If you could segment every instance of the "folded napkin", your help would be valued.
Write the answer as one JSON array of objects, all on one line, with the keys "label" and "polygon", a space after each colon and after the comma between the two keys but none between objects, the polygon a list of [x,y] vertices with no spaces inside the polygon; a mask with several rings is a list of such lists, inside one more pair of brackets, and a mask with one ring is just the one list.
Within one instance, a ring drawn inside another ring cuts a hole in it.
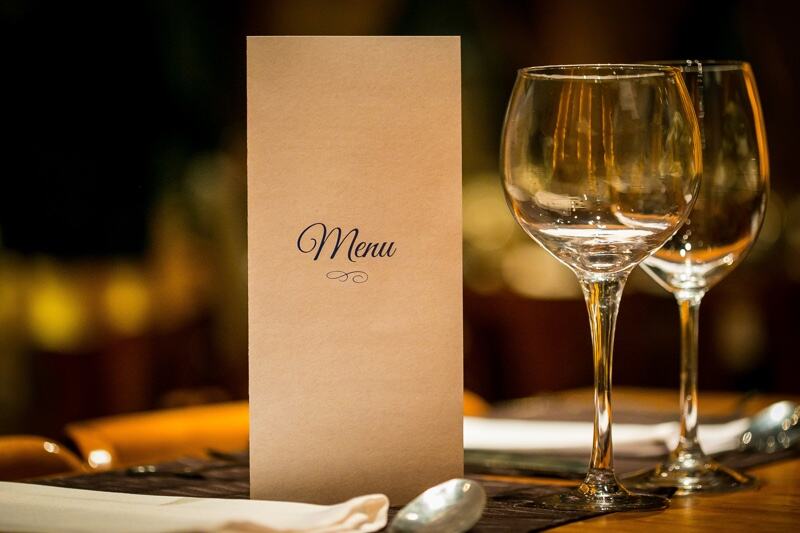
[{"label": "folded napkin", "polygon": [[[470,450],[525,451],[572,451],[591,448],[593,434],[593,423],[480,418],[476,417],[464,417],[464,448]],[[677,444],[679,427],[677,421],[658,424],[613,424],[613,440],[615,448],[624,447],[628,454],[652,455],[654,443],[660,449],[671,449]],[[750,419],[745,418],[726,423],[700,425],[698,435],[704,450],[708,453],[715,453],[736,448],[738,438],[748,427]]]},{"label": "folded napkin", "polygon": [[20,532],[169,532],[173,531],[275,533],[302,532],[324,533],[345,532],[373,532],[383,528],[387,523],[388,498],[380,494],[362,496],[332,506],[253,500],[154,496],[73,489],[18,483],[0,482],[0,530]]}]

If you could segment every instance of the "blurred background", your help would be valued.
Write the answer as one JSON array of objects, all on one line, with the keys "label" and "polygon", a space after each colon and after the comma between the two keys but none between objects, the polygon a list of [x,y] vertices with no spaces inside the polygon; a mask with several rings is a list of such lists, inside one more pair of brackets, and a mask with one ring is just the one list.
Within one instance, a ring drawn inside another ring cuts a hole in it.
[{"label": "blurred background", "polygon": [[[764,229],[748,259],[705,298],[701,314],[700,388],[800,394],[796,301],[800,300],[800,181],[796,179],[796,130],[800,117],[800,52],[796,36],[797,6],[769,2],[487,1],[380,0],[211,2],[199,1],[82,3],[5,0],[0,4],[0,44],[3,51],[2,172],[0,176],[0,434],[29,432],[57,436],[66,422],[111,414],[247,398],[246,260],[245,35],[324,34],[462,35],[463,80],[465,386],[493,401],[591,384],[590,340],[586,311],[574,276],[522,234],[507,210],[499,183],[497,154],[503,114],[517,68],[537,64],[621,62],[663,58],[743,59],[752,62],[760,89],[769,140],[773,188]],[[675,301],[638,270],[626,289],[618,325],[614,378],[617,386],[678,387],[678,322]]]}]

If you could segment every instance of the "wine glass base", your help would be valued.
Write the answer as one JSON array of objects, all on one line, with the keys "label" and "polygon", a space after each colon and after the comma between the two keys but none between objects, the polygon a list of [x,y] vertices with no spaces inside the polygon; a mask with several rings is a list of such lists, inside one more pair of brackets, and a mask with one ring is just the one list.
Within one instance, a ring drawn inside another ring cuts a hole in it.
[{"label": "wine glass base", "polygon": [[627,511],[653,511],[666,509],[670,503],[667,498],[655,495],[632,493],[622,488],[610,494],[596,495],[587,495],[578,488],[567,492],[540,497],[528,502],[527,506],[544,509],[563,511],[606,512]]},{"label": "wine glass base", "polygon": [[699,462],[686,464],[676,460],[669,461],[652,470],[625,479],[625,484],[637,490],[653,490],[670,488],[675,490],[674,496],[682,496],[706,493],[721,493],[752,488],[757,485],[755,478],[729,468],[710,458],[704,457]]}]

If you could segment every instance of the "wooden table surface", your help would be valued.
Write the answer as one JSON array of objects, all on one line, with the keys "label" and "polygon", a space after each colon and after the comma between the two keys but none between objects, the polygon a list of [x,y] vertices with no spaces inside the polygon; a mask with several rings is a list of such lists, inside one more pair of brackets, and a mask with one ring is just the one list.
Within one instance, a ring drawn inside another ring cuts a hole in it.
[{"label": "wooden table surface", "polygon": [[[800,531],[800,458],[750,469],[749,473],[757,477],[761,484],[757,489],[719,495],[673,498],[669,509],[659,512],[633,513],[616,513],[566,525],[555,529],[566,532],[606,531],[646,533],[694,531],[756,532],[769,531]],[[776,401],[795,398],[759,395],[743,400],[741,395],[726,393],[701,393],[699,407],[701,415],[714,415],[723,416],[737,410],[747,416]],[[614,392],[614,402],[621,408],[637,404],[648,410],[676,410],[677,393],[670,391],[620,389]],[[563,393],[579,401],[591,401],[591,391],[583,390]]]}]

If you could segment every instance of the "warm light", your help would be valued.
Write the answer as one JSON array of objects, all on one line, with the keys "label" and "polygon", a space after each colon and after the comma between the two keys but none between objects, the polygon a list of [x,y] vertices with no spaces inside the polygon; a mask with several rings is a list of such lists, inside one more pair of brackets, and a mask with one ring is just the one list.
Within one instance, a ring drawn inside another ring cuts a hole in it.
[{"label": "warm light", "polygon": [[54,443],[49,441],[45,441],[43,444],[43,447],[47,453],[56,453],[60,450],[58,445]]},{"label": "warm light", "polygon": [[96,469],[105,469],[109,467],[112,459],[111,454],[106,450],[99,449],[97,450],[93,450],[89,453],[88,458],[88,463],[91,468]]},{"label": "warm light", "polygon": [[524,296],[542,299],[568,299],[580,297],[580,291],[574,275],[564,266],[533,242],[516,245],[503,256],[502,269],[503,279],[512,290]]},{"label": "warm light", "polygon": [[507,244],[513,235],[515,224],[509,213],[497,176],[492,175],[475,178],[465,184],[463,190],[463,221],[464,239],[470,245],[482,251],[489,252],[499,250]]},{"label": "warm light", "polygon": [[146,325],[150,315],[150,296],[144,276],[132,266],[122,265],[111,270],[106,288],[103,293],[103,303],[106,317],[111,327],[121,334],[130,335],[140,333]]},{"label": "warm light", "polygon": [[41,275],[35,277],[29,298],[28,315],[29,328],[33,339],[44,348],[54,350],[63,350],[73,348],[80,342],[84,332],[87,313],[79,290],[64,277],[57,274],[53,271],[48,271]]}]

